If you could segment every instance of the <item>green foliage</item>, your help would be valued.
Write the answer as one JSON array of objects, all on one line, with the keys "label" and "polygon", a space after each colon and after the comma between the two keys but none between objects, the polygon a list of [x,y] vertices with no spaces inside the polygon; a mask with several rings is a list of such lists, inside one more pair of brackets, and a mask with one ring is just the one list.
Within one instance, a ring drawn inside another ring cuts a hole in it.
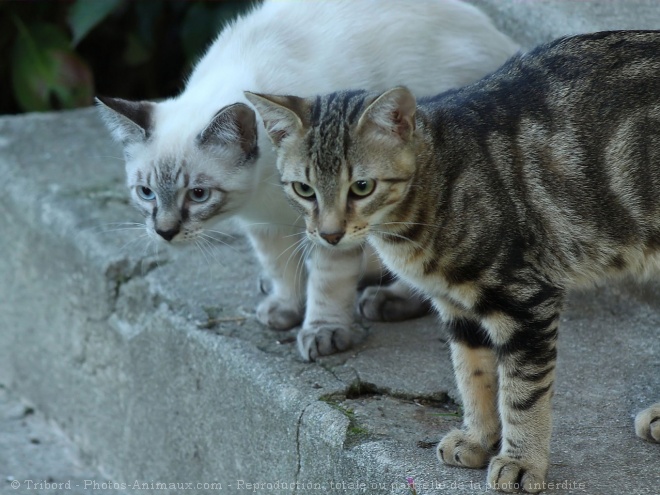
[{"label": "green foliage", "polygon": [[71,44],[75,46],[98,24],[120,5],[123,0],[77,0],[71,7],[68,13],[67,21],[71,31],[72,37]]},{"label": "green foliage", "polygon": [[36,0],[29,2],[0,0],[0,79],[3,88],[12,90],[0,92],[0,113],[10,113],[64,109],[90,105],[96,93],[135,99],[151,99],[169,96],[177,92],[186,73],[225,23],[250,7],[252,2],[241,1],[121,0],[70,0],[66,1]]},{"label": "green foliage", "polygon": [[70,48],[67,34],[58,26],[41,22],[26,26],[20,19],[15,18],[18,35],[13,48],[11,69],[12,75],[12,86],[16,100],[22,109],[28,111],[42,111],[54,108],[72,108],[90,104],[92,99],[93,78],[88,65]]}]

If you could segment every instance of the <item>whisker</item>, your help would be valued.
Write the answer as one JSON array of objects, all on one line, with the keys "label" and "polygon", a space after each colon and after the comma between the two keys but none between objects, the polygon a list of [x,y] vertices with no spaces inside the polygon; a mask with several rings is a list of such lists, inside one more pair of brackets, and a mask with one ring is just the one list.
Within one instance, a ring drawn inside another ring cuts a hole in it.
[{"label": "whisker", "polygon": [[307,234],[305,233],[307,232],[303,231],[301,232],[300,232],[284,236],[282,237],[284,238],[288,238],[298,236],[302,236]]},{"label": "whisker", "polygon": [[[299,247],[302,242],[304,242],[305,238],[302,238],[290,245],[279,254],[276,259],[278,259],[281,257],[288,251],[295,247],[296,249],[293,251],[292,256],[296,251]],[[290,254],[289,258],[290,260],[291,256]],[[287,263],[288,265],[288,261],[287,259]],[[285,264],[285,268],[286,270],[286,266]]]},{"label": "whisker", "polygon": [[[198,240],[206,245],[207,252],[211,255],[215,262],[223,266],[224,266],[222,259],[218,254],[218,246],[211,242],[208,238],[200,237]],[[238,252],[234,247],[218,241],[226,245],[230,248],[237,252]]]},{"label": "whisker", "polygon": [[221,258],[218,254],[218,247],[205,238],[200,238],[199,241],[206,245],[206,249],[208,253],[212,258],[214,262],[220,265],[225,266]]},{"label": "whisker", "polygon": [[306,272],[305,270],[307,261],[309,257],[313,255],[314,251],[317,247],[315,243],[309,242],[304,245],[302,256],[299,258],[297,267],[296,268],[295,280],[299,288],[301,288],[305,282],[306,277],[305,276]]},{"label": "whisker", "polygon": [[208,229],[204,229],[204,232],[219,234],[228,237],[232,239],[236,239],[236,237],[230,234],[220,231]]},{"label": "whisker", "polygon": [[212,241],[223,245],[231,249],[236,252],[241,252],[235,247],[220,239],[216,238],[210,234],[206,233],[209,231],[204,231],[200,233],[198,238],[203,239],[211,245],[213,245]]},{"label": "whisker", "polygon": [[98,157],[101,158],[108,158],[117,160],[122,162],[126,161],[124,159],[124,157],[119,157],[108,155],[102,155]]},{"label": "whisker", "polygon": [[383,222],[385,223],[374,224],[373,226],[379,227],[377,226],[396,225],[403,225],[410,226],[414,225],[427,226],[437,228],[441,227],[440,225],[436,224],[432,224],[413,222]]},{"label": "whisker", "polygon": [[201,238],[199,238],[194,240],[194,244],[199,250],[202,254],[203,257],[205,261],[208,266],[212,266],[207,256],[207,254],[205,250],[201,241]]},{"label": "whisker", "polygon": [[[300,292],[301,286],[301,278],[303,274],[304,270],[304,264],[306,258],[305,253],[309,246],[305,242],[305,237],[294,243],[295,248],[289,256],[284,267],[284,272],[286,272],[288,266],[293,257],[298,257],[294,274],[294,284],[297,284],[297,288]],[[301,269],[301,262],[303,265],[302,272]]]},{"label": "whisker", "polygon": [[382,237],[386,236],[390,236],[399,238],[403,239],[407,241],[412,245],[421,250],[427,254],[433,254],[430,249],[411,239],[407,237],[400,234],[384,231],[370,229],[369,232],[380,235]]},{"label": "whisker", "polygon": [[80,228],[78,232],[101,233],[114,232],[122,230],[141,229],[147,228],[145,223],[131,222],[113,222],[111,223],[107,223],[85,227]]},{"label": "whisker", "polygon": [[130,245],[137,242],[142,241],[145,237],[149,239],[149,235],[145,232],[139,236],[129,240],[125,243],[119,248],[119,251],[123,251]]},{"label": "whisker", "polygon": [[266,226],[285,227],[289,227],[298,229],[301,228],[301,225],[290,224],[284,223],[262,222],[255,222],[253,223],[245,224],[246,227],[261,226]]}]

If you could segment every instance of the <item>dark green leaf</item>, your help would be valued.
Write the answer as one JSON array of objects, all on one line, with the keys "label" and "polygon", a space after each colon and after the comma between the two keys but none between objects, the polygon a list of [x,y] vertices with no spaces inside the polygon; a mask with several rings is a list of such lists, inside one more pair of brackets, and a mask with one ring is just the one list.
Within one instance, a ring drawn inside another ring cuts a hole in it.
[{"label": "dark green leaf", "polygon": [[69,12],[68,18],[68,22],[73,34],[72,44],[75,46],[99,23],[121,4],[122,0],[77,0],[72,6]]},{"label": "dark green leaf", "polygon": [[43,23],[27,26],[17,19],[18,35],[12,55],[12,81],[15,97],[20,107],[26,111],[42,111],[51,109],[70,108],[90,103],[93,87],[91,71],[85,62],[70,49],[68,38],[63,30],[54,25]]}]

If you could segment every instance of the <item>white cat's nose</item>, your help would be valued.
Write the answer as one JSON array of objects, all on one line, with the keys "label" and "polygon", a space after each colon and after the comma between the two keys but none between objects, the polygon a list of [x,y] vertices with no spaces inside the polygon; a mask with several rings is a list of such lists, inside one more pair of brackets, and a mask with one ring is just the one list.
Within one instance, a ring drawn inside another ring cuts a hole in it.
[{"label": "white cat's nose", "polygon": [[170,241],[180,232],[180,228],[177,225],[177,227],[167,230],[161,230],[157,229],[156,231],[158,235],[159,235],[164,239],[169,242]]},{"label": "white cat's nose", "polygon": [[341,232],[327,233],[321,232],[319,235],[330,244],[333,245],[337,245],[339,242],[343,237],[345,233],[346,232]]}]

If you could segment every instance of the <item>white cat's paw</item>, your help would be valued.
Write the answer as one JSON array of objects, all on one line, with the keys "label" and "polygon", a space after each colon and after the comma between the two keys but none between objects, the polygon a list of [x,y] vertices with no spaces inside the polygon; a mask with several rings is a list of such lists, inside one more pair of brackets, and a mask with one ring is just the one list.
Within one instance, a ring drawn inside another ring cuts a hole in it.
[{"label": "white cat's paw", "polygon": [[499,491],[508,492],[517,492],[538,493],[544,489],[547,470],[547,464],[540,466],[536,466],[530,463],[504,455],[499,455],[492,458],[488,470],[488,482],[489,486]]},{"label": "white cat's paw", "polygon": [[645,440],[656,443],[660,443],[660,403],[652,406],[638,413],[635,419],[635,430],[637,435]]},{"label": "white cat's paw", "polygon": [[475,441],[469,433],[464,430],[454,429],[444,436],[440,442],[437,449],[437,454],[439,459],[446,464],[451,465],[470,468],[482,468],[486,466],[491,455],[481,444]]},{"label": "white cat's paw", "polygon": [[272,280],[265,275],[261,274],[257,280],[257,289],[261,294],[268,295],[272,293],[273,287]]},{"label": "white cat's paw", "polygon": [[300,330],[297,337],[298,350],[305,361],[315,361],[319,356],[328,355],[343,351],[351,347],[359,338],[358,332],[348,327],[337,324],[325,324],[325,325],[305,327]]},{"label": "white cat's paw", "polygon": [[420,317],[429,314],[431,307],[427,301],[418,295],[402,294],[398,291],[382,286],[372,286],[364,289],[358,300],[358,310],[361,315],[369,320],[389,322],[402,321]]},{"label": "white cat's paw", "polygon": [[257,307],[256,314],[258,321],[271,328],[277,330],[287,330],[301,323],[303,319],[303,310],[298,305],[294,304],[289,300],[283,300],[271,295],[262,301]]}]

